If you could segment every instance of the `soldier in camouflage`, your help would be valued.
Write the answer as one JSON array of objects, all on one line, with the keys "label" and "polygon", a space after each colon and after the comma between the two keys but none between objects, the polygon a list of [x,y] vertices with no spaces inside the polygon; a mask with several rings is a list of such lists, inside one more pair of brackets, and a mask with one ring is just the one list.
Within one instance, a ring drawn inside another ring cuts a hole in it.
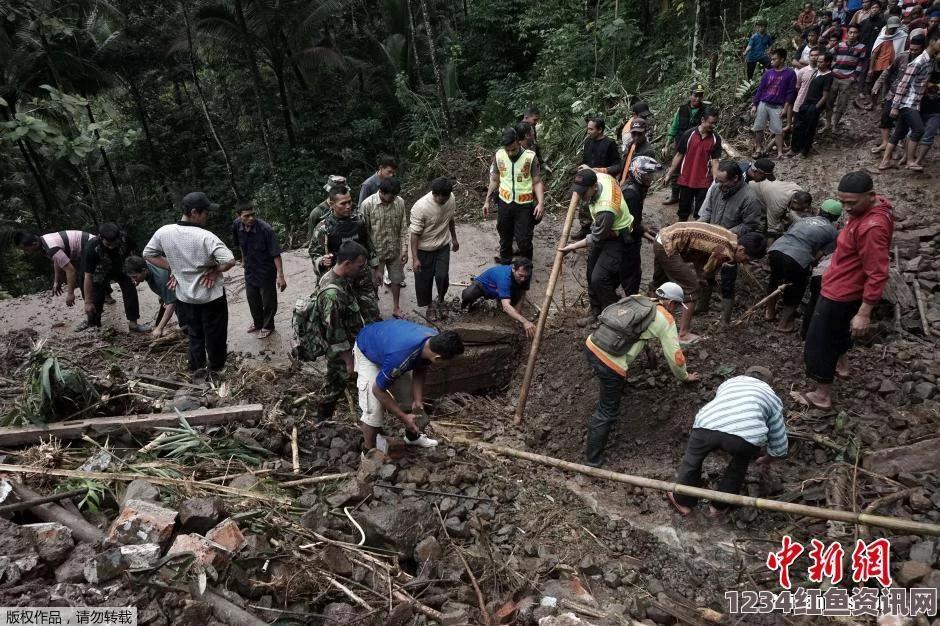
[{"label": "soldier in camouflage", "polygon": [[[320,393],[320,403],[317,415],[317,422],[332,418],[337,404],[348,389],[356,398],[356,387],[353,375],[354,365],[352,350],[358,333],[364,326],[378,320],[361,307],[356,291],[355,284],[361,274],[366,273],[365,269],[368,250],[358,243],[350,241],[341,244],[335,256],[335,262],[319,281],[319,294],[316,313],[321,322],[325,340],[328,345],[326,374]],[[335,285],[335,289],[324,289],[329,285]]]},{"label": "soldier in camouflage", "polygon": [[[347,187],[336,187],[330,190],[329,201],[331,212],[317,226],[314,231],[310,251],[316,273],[319,279],[334,265],[337,252],[341,244],[348,241],[357,242],[367,250],[367,263],[370,268],[377,268],[378,262],[372,242],[365,224],[360,216],[353,214],[351,195]],[[360,274],[356,280],[354,288],[364,315],[368,318],[378,318],[380,314],[376,288],[372,281],[372,271],[365,271]]]},{"label": "soldier in camouflage", "polygon": [[[315,207],[309,214],[307,223],[308,229],[308,251],[315,266],[314,248],[315,244],[314,232],[317,226],[330,212],[330,206],[328,197]],[[337,175],[330,175],[327,182],[323,188],[328,194],[335,187],[344,187],[347,185],[345,177]]]}]

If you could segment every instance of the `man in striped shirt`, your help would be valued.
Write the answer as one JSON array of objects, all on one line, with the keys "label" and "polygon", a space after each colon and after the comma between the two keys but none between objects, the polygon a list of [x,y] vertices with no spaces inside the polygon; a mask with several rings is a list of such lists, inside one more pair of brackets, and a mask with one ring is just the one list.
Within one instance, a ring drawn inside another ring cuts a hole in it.
[{"label": "man in striped shirt", "polygon": [[906,160],[909,169],[922,171],[924,167],[914,162],[915,147],[925,132],[925,125],[920,112],[920,105],[927,87],[931,73],[935,65],[935,59],[940,50],[940,28],[936,28],[928,34],[926,49],[908,65],[896,88],[890,111],[890,118],[898,120],[890,139],[885,149],[882,161],[878,167],[879,171],[892,167],[891,156],[896,146],[907,137]]},{"label": "man in striped shirt", "polygon": [[[706,457],[715,450],[723,450],[732,456],[718,487],[719,491],[735,494],[739,493],[743,485],[749,463],[760,455],[761,447],[766,445],[767,455],[756,462],[761,463],[787,456],[788,442],[782,402],[771,387],[773,380],[771,371],[764,367],[754,366],[747,369],[744,375],[731,378],[719,386],[714,399],[699,410],[694,421],[686,452],[676,478],[676,484],[697,487],[702,484],[702,465]],[[697,504],[698,498],[667,492],[667,498],[681,515],[687,516]],[[714,502],[709,507],[709,517],[718,516],[731,505]]]},{"label": "man in striped shirt", "polygon": [[68,307],[74,306],[75,297],[74,292],[76,287],[83,292],[83,281],[79,279],[81,272],[81,261],[85,245],[95,237],[92,233],[77,230],[66,230],[39,236],[21,231],[14,232],[13,244],[29,254],[42,254],[53,262],[53,295],[57,296],[63,293],[63,285],[65,285],[65,300]]},{"label": "man in striped shirt", "polygon": [[858,41],[859,31],[858,26],[851,26],[848,30],[847,39],[837,44],[833,50],[835,58],[832,70],[832,74],[834,78],[827,109],[827,118],[828,128],[835,129],[839,124],[848,106],[852,86],[861,78],[867,54],[865,45]]}]

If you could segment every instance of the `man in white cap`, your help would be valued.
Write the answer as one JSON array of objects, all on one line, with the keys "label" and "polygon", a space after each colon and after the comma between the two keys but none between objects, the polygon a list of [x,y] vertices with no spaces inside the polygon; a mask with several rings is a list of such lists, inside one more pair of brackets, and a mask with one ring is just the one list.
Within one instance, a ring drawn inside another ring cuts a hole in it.
[{"label": "man in white cap", "polygon": [[589,364],[594,368],[599,384],[598,403],[589,423],[585,464],[598,468],[603,462],[603,452],[612,429],[618,418],[621,397],[629,366],[653,338],[659,341],[664,355],[674,376],[681,381],[688,383],[699,381],[700,375],[687,372],[685,357],[681,349],[673,313],[677,309],[685,307],[683,289],[675,283],[665,282],[656,291],[657,301],[641,295],[629,296],[605,308],[598,319],[600,325],[586,340],[584,352]]},{"label": "man in white cap", "polygon": [[[745,371],[744,375],[731,378],[719,386],[713,399],[697,413],[690,436],[686,452],[676,478],[676,484],[699,487],[702,481],[702,464],[707,456],[718,449],[730,454],[731,459],[718,486],[719,491],[734,494],[740,493],[750,461],[758,458],[762,446],[766,446],[767,456],[759,459],[758,463],[785,457],[788,451],[788,442],[782,402],[771,387],[773,380],[772,372],[767,367],[753,366]],[[666,497],[681,516],[688,516],[697,504],[698,498],[668,492]],[[708,517],[718,517],[731,505],[714,501],[709,507]]]}]

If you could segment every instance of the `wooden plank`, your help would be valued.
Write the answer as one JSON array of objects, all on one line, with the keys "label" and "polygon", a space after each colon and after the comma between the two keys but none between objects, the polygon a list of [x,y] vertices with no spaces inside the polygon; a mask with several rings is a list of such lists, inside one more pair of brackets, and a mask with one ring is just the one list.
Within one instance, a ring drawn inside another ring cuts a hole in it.
[{"label": "wooden plank", "polygon": [[[0,427],[0,446],[32,444],[42,438],[54,436],[60,439],[77,439],[87,434],[93,436],[116,432],[146,432],[158,427],[173,427],[179,424],[178,413],[162,413],[107,417],[20,427]],[[263,415],[263,406],[259,404],[252,404],[206,409],[199,409],[180,413],[192,426],[222,424],[234,421],[247,421],[260,419]]]}]

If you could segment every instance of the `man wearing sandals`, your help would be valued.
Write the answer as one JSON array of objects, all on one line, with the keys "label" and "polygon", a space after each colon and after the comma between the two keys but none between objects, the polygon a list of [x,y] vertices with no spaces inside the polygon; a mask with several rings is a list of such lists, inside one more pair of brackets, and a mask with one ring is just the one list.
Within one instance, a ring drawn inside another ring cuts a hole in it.
[{"label": "man wearing sandals", "polygon": [[909,170],[923,171],[923,166],[915,160],[915,149],[925,131],[924,122],[919,109],[921,102],[926,91],[937,54],[940,53],[940,29],[936,28],[928,34],[928,40],[924,52],[908,65],[896,89],[889,116],[898,122],[884,152],[883,158],[877,169],[883,170],[891,168],[891,157],[896,146],[907,137],[905,161]]},{"label": "man wearing sandals", "polygon": [[273,333],[275,316],[278,309],[277,290],[283,292],[287,286],[283,271],[280,247],[273,229],[269,224],[256,218],[254,205],[251,200],[243,199],[237,205],[237,218],[233,221],[232,230],[233,240],[241,251],[246,286],[245,293],[252,321],[251,326],[247,329],[247,333],[257,333],[258,339],[265,339]]},{"label": "man wearing sandals", "polygon": [[[731,459],[719,483],[718,490],[737,495],[743,486],[748,467],[754,458],[761,464],[787,456],[788,442],[782,402],[771,387],[773,380],[771,371],[765,367],[751,366],[744,374],[727,380],[718,387],[714,399],[697,412],[684,457],[676,478],[676,484],[700,487],[702,480],[702,465],[708,454],[721,449],[730,455]],[[667,499],[682,516],[689,515],[698,502],[698,498],[667,492]],[[708,508],[708,517],[718,517],[726,511],[731,505],[713,501]],[[758,459],[761,448],[766,445],[767,455]]]},{"label": "man wearing sandals", "polygon": [[864,171],[854,171],[843,176],[839,184],[839,198],[849,218],[838,237],[831,264],[824,275],[822,289],[807,332],[804,353],[807,375],[817,383],[817,389],[805,393],[794,391],[790,394],[796,402],[807,406],[826,409],[832,407],[831,392],[835,374],[849,375],[843,357],[852,345],[853,338],[862,337],[869,332],[871,312],[880,300],[889,275],[889,248],[893,233],[892,205],[883,197],[874,194],[872,177]]}]

